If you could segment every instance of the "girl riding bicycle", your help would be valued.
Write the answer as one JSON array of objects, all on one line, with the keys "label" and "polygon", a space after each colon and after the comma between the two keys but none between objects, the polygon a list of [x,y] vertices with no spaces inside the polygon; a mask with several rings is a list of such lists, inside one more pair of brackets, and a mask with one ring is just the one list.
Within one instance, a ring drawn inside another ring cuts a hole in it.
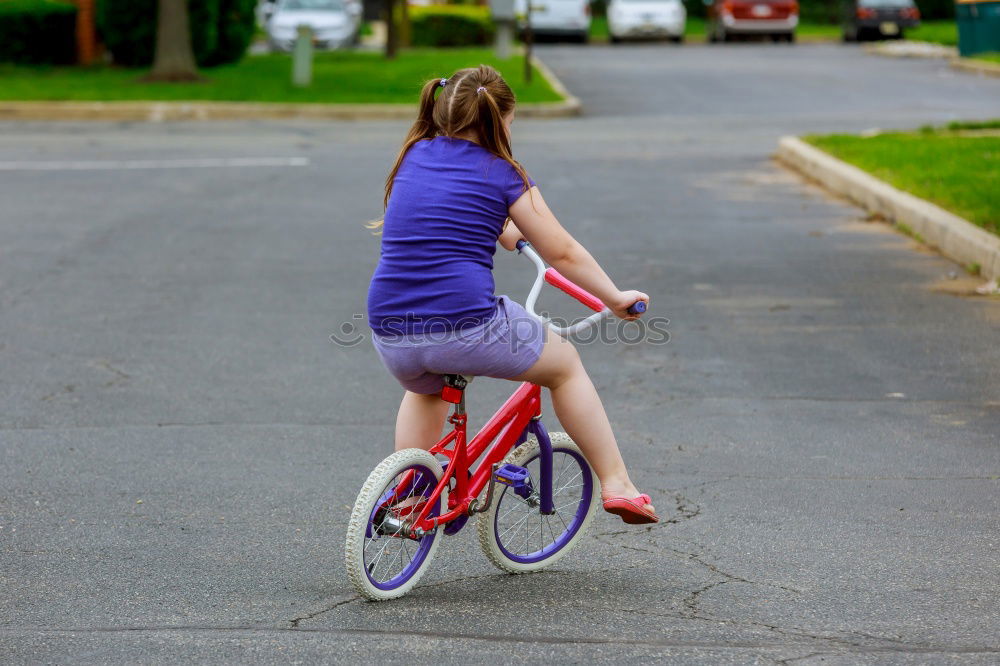
[{"label": "girl riding bicycle", "polygon": [[638,302],[648,303],[648,296],[640,291],[620,291],[585,248],[563,228],[547,206],[537,186],[512,155],[509,141],[516,98],[495,69],[484,66],[456,71],[450,78],[427,81],[422,90],[418,115],[386,180],[383,224],[380,260],[368,293],[368,314],[375,347],[387,368],[406,390],[396,420],[395,449],[429,449],[437,442],[451,404],[440,398],[446,374],[490,376],[549,387],[557,416],[598,476],[604,508],[629,523],[659,522],[648,496],[640,493],[630,480],[605,410],[573,344],[549,330],[514,301],[494,294],[492,270],[496,243],[511,251],[523,237],[560,273],[598,297],[621,319],[635,319],[628,309]]}]

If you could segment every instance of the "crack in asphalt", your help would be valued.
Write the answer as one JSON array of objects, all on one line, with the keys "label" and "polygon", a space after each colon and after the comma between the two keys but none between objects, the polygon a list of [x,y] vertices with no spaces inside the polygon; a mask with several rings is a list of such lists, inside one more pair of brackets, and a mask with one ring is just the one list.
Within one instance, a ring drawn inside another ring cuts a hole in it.
[{"label": "crack in asphalt", "polygon": [[774,660],[776,664],[783,666],[815,657],[824,656],[834,656],[838,653],[822,652],[811,652],[804,655]]},{"label": "crack in asphalt", "polygon": [[322,609],[308,614],[297,617],[287,621],[291,628],[299,628],[300,623],[314,618],[325,613],[332,611],[339,607],[352,602],[361,600],[361,596],[355,595],[346,599],[342,599],[333,604]]},{"label": "crack in asphalt", "polygon": [[[606,545],[651,554],[669,554],[694,563],[723,580],[710,580],[692,591],[681,601],[684,612],[657,612],[644,609],[631,609],[624,612],[656,617],[709,622],[715,624],[761,628],[784,638],[823,642],[840,651],[883,650],[916,647],[900,640],[853,630],[834,635],[819,633],[795,626],[790,627],[749,619],[735,619],[720,617],[704,610],[700,605],[702,596],[714,589],[726,585],[736,583],[774,588],[798,595],[802,594],[801,590],[776,583],[752,580],[723,569],[718,565],[706,560],[701,552],[693,552],[652,543],[646,547],[616,542],[608,538],[636,533],[632,530],[619,530],[596,534],[595,538]],[[700,516],[702,507],[690,500],[682,492],[674,492],[673,496],[676,506],[676,515],[660,525],[675,524]],[[775,662],[786,663],[828,653],[824,652],[813,652],[801,657],[795,657]],[[687,487],[692,488],[704,486],[714,481],[707,481]],[[928,645],[919,645],[920,650],[928,649]],[[874,645],[863,641],[875,641]]]},{"label": "crack in asphalt", "polygon": [[[266,633],[283,633],[287,632],[341,635],[360,635],[388,637],[404,636],[448,640],[471,640],[502,644],[511,643],[618,645],[658,647],[697,647],[721,649],[758,649],[775,650],[808,646],[804,643],[757,640],[737,640],[729,641],[686,639],[582,636],[578,637],[528,636],[509,634],[473,634],[450,631],[386,630],[367,628],[299,628],[258,625],[215,626],[207,625],[165,625],[158,626],[90,627],[0,627],[0,636],[34,632],[45,634],[126,633],[243,632]],[[901,654],[1000,654],[1000,647],[993,646],[913,644],[900,643],[891,645],[846,644],[840,653],[861,654],[869,653],[874,654],[894,653]],[[818,639],[828,640],[825,636]]]},{"label": "crack in asphalt", "polygon": [[[301,628],[300,623],[304,621],[310,620],[324,614],[335,610],[340,607],[355,601],[365,601],[360,595],[355,595],[346,599],[341,599],[334,603],[319,610],[292,619],[287,621],[291,628]],[[493,578],[504,575],[496,573],[465,576],[419,585],[413,589],[417,590],[431,588],[460,582],[480,579]],[[563,573],[554,571],[547,573],[554,574]]]}]

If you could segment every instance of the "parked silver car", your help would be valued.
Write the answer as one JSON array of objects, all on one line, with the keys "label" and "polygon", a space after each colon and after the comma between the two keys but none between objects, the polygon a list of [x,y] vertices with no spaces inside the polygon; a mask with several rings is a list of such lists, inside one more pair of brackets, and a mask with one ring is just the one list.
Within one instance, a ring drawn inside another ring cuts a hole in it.
[{"label": "parked silver car", "polygon": [[[531,12],[530,20],[531,28],[536,36],[558,38],[566,38],[581,42],[587,42],[591,21],[591,13],[589,0],[530,0]],[[519,18],[519,29],[523,31],[526,27],[529,0],[515,0],[515,11]]]},{"label": "parked silver car", "polygon": [[681,0],[610,0],[607,6],[607,17],[610,40],[614,43],[630,38],[647,38],[664,37],[678,43],[682,41],[685,32],[686,12]]},{"label": "parked silver car", "polygon": [[302,25],[309,26],[312,31],[314,44],[317,48],[328,49],[340,48],[354,43],[357,39],[360,27],[361,5],[358,0],[276,0],[265,25],[269,43],[272,49],[288,51],[292,49],[296,40],[298,27]]}]

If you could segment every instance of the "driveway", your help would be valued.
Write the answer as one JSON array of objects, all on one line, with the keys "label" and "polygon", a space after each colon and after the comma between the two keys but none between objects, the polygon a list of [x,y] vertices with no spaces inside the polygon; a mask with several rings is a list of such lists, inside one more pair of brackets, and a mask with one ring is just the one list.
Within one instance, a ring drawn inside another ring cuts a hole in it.
[{"label": "driveway", "polygon": [[[368,471],[389,452],[398,391],[367,343],[336,348],[328,336],[361,312],[378,245],[361,224],[379,215],[382,179],[407,128],[402,123],[0,124],[0,579],[0,658],[5,662],[417,662],[926,663],[952,659],[987,664],[1000,658],[998,535],[1000,531],[1000,301],[960,295],[974,285],[957,267],[775,166],[768,158],[780,134],[890,127],[996,115],[1000,81],[955,73],[938,61],[881,59],[841,46],[740,45],[721,47],[540,48],[539,53],[586,105],[583,119],[516,121],[515,150],[556,212],[624,287],[642,288],[654,298],[649,314],[670,317],[669,345],[586,345],[581,350],[611,414],[635,479],[669,520],[653,528],[630,528],[602,513],[579,548],[547,572],[511,578],[491,568],[468,529],[444,543],[422,584],[403,600],[378,605],[357,600],[343,572],[342,547],[349,508]],[[521,297],[529,288],[523,257],[497,256],[499,291]],[[481,423],[510,387],[480,380],[469,389],[473,421]],[[566,300],[549,293],[545,307],[576,313]]]}]

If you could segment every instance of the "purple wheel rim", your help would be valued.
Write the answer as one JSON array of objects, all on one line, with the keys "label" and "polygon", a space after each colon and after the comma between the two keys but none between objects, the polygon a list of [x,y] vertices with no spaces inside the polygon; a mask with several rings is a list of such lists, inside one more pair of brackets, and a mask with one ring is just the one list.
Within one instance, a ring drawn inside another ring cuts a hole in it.
[{"label": "purple wheel rim", "polygon": [[[436,529],[417,540],[408,540],[417,545],[417,549],[407,566],[394,576],[386,581],[378,581],[373,577],[368,565],[367,557],[362,557],[366,575],[373,586],[380,590],[387,591],[393,590],[403,585],[418,571],[426,558],[434,540],[439,535]],[[423,465],[415,464],[401,470],[396,476],[404,473],[408,470],[412,470],[420,476],[414,483],[424,485],[419,494],[426,497],[432,493],[438,479],[431,470]],[[366,539],[370,538],[373,533],[373,523],[377,508],[373,508],[366,529]],[[389,487],[382,495],[376,504],[378,508],[394,491],[394,487]],[[430,511],[429,516],[436,516],[440,514],[441,498]],[[399,537],[383,536],[379,538],[392,539]]]},{"label": "purple wheel rim", "polygon": [[[494,520],[494,534],[496,542],[502,553],[512,561],[524,564],[536,563],[552,556],[567,546],[580,529],[589,510],[594,490],[593,478],[589,465],[581,454],[573,450],[553,446],[554,470],[560,467],[555,461],[555,453],[561,453],[571,457],[582,474],[582,484],[578,503],[570,521],[566,523],[563,532],[538,550],[530,553],[520,554],[512,552],[504,544],[500,534],[500,520]],[[523,501],[512,492],[510,488],[505,487],[498,499],[497,514],[499,515],[504,498],[515,498],[518,502]],[[523,467],[538,459],[540,453],[533,456],[523,463]],[[553,502],[562,501],[553,496]],[[535,482],[535,476],[533,472],[531,481]],[[553,479],[554,487],[557,480]]]}]

